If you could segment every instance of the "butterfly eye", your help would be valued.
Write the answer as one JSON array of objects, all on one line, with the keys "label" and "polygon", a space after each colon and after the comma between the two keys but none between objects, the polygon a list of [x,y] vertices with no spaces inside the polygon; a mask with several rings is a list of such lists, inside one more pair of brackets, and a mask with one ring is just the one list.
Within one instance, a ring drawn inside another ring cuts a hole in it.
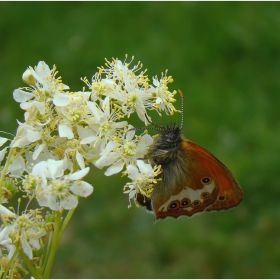
[{"label": "butterfly eye", "polygon": [[210,179],[212,178],[206,177],[205,177],[201,179],[201,182],[204,184],[210,184],[212,180]]},{"label": "butterfly eye", "polygon": [[201,202],[198,200],[194,200],[196,201],[193,201],[192,205],[193,207],[197,207],[201,205]]},{"label": "butterfly eye", "polygon": [[224,201],[226,198],[225,196],[220,196],[219,199],[220,201]]},{"label": "butterfly eye", "polygon": [[202,194],[200,195],[202,199],[209,198],[210,197],[210,193],[208,192],[202,192],[204,193],[200,193]]},{"label": "butterfly eye", "polygon": [[176,201],[169,202],[171,203],[168,205],[168,210],[172,210],[170,211],[175,210],[176,210],[180,208],[180,202],[176,200]]},{"label": "butterfly eye", "polygon": [[191,204],[190,200],[186,198],[185,198],[181,200],[180,205],[182,208],[190,206]]}]

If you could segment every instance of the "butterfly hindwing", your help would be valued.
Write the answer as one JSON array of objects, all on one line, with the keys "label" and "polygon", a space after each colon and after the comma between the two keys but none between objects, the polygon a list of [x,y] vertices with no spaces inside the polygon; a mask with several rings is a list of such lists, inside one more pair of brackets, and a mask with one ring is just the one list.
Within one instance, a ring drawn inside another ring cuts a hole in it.
[{"label": "butterfly hindwing", "polygon": [[237,181],[234,177],[230,170],[212,154],[203,148],[196,144],[186,139],[183,144],[188,153],[192,154],[196,161],[199,161],[203,166],[203,168],[207,169],[212,175],[213,179],[216,183],[219,189],[219,195],[217,199],[207,210],[207,211],[228,209],[238,205],[241,201],[243,196],[242,190]]}]

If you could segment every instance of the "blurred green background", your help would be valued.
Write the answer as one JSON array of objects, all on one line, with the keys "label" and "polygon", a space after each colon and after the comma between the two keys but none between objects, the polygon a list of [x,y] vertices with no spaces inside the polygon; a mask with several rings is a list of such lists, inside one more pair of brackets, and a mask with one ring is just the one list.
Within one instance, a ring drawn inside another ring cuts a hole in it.
[{"label": "blurred green background", "polygon": [[[0,2],[0,69],[1,73],[0,94],[0,130],[14,133],[17,127],[16,119],[23,120],[23,112],[12,98],[13,89],[23,86],[21,75],[28,66],[35,66],[41,59],[51,66],[55,63],[63,80],[73,90],[80,90],[84,85],[79,79],[84,76],[91,77],[100,65],[104,65],[104,58],[117,57],[123,61],[125,54],[133,55],[144,64],[150,78],[168,68],[175,81],[169,86],[170,90],[181,89],[184,94],[184,132],[185,136],[211,151],[232,170],[243,188],[244,200],[238,207],[227,211],[200,214],[191,218],[167,219],[154,223],[154,217],[144,210],[133,207],[127,210],[128,196],[121,193],[126,180],[118,175],[107,177],[103,176],[104,170],[93,168],[88,180],[96,187],[93,195],[86,199],[82,199],[68,228],[63,237],[52,274],[53,278],[280,278],[280,182],[279,178],[280,132],[280,3],[274,2],[71,2],[24,2]],[[153,117],[154,122],[180,122],[180,113],[168,118]],[[175,105],[180,109],[180,100]]]}]

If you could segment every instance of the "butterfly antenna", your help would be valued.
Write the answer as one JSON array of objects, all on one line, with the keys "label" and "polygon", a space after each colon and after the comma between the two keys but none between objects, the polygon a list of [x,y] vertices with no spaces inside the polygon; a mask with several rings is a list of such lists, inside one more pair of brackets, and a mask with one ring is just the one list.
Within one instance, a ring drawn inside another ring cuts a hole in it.
[{"label": "butterfly antenna", "polygon": [[184,128],[183,127],[184,113],[183,109],[184,109],[183,94],[181,90],[179,88],[178,91],[181,97],[181,114],[182,112],[181,119],[181,124],[180,129]]},{"label": "butterfly antenna", "polygon": [[152,125],[154,126],[150,127],[136,127],[135,129],[135,127],[128,130],[136,130],[134,131],[139,130],[148,130],[146,129],[151,130],[153,129],[158,130],[162,130],[162,128],[157,125],[154,124],[150,119],[146,113],[145,114],[145,115],[147,122],[151,124]]}]

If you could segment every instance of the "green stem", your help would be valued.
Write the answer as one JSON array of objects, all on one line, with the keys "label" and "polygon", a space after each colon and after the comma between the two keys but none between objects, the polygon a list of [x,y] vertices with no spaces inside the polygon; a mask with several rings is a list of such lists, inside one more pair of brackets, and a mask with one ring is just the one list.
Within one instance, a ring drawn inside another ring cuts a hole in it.
[{"label": "green stem", "polygon": [[11,158],[14,152],[15,148],[11,148],[8,155],[5,165],[1,173],[0,182],[0,204],[2,204],[2,188],[5,177],[9,166],[11,161]]},{"label": "green stem", "polygon": [[55,211],[54,214],[54,222],[55,220],[54,227],[54,231],[53,238],[50,251],[45,268],[44,267],[43,278],[50,278],[50,275],[53,263],[57,250],[60,238],[60,236],[59,231],[60,233],[61,214],[59,211]]},{"label": "green stem", "polygon": [[22,149],[22,150],[17,152],[15,156],[15,157],[12,158],[12,161],[17,157],[21,155],[30,150],[37,145],[36,141],[35,143],[31,144],[28,146],[26,147],[28,148]]},{"label": "green stem", "polygon": [[[14,152],[14,150],[18,147],[11,147],[9,153],[4,167],[1,173],[0,182],[0,204],[2,204],[2,188],[5,177],[9,166],[11,162],[11,158]],[[17,140],[15,139],[19,139],[24,131],[24,129],[21,129],[18,133],[17,135],[13,140],[11,144],[11,145]],[[31,116],[35,114],[36,114],[36,110],[33,110],[32,114],[31,112]]]},{"label": "green stem", "polygon": [[48,239],[47,249],[45,250],[43,258],[43,261],[41,265],[42,270],[42,272],[45,267],[47,262],[47,261],[49,257],[51,247],[53,236],[53,231],[51,231]]},{"label": "green stem", "polygon": [[7,277],[7,275],[13,262],[14,262],[14,260],[18,254],[18,253],[20,249],[20,247],[17,247],[17,248],[13,254],[11,258],[5,268],[4,274],[2,275],[1,276],[2,279],[6,279]]},{"label": "green stem", "polygon": [[38,272],[33,266],[31,262],[22,250],[20,250],[19,253],[24,262],[28,269],[31,275],[32,276],[37,279],[41,279],[42,277],[42,275],[38,273]]},{"label": "green stem", "polygon": [[72,217],[76,208],[71,208],[73,209],[69,210],[63,222],[59,232],[59,239],[60,239],[65,229]]}]

